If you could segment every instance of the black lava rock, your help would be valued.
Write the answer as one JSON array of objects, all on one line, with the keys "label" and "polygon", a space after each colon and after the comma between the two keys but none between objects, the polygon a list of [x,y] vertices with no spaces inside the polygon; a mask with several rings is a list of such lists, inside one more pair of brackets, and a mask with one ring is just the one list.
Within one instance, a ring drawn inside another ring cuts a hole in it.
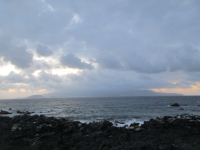
[{"label": "black lava rock", "polygon": [[53,117],[49,117],[34,115],[35,116],[25,115],[12,117],[0,116],[0,149],[5,150],[13,149],[18,150],[67,150],[65,149],[74,150],[86,150],[90,149],[92,150],[107,149],[112,150],[125,149],[129,150],[133,149],[140,150],[165,150],[172,149],[176,150],[180,149],[187,150],[185,149],[200,150],[200,116],[188,115],[158,117],[145,122],[141,126],[137,123],[133,123],[128,127],[115,127],[110,121],[94,122],[88,124],[77,121],[73,121],[63,118],[57,119]]}]

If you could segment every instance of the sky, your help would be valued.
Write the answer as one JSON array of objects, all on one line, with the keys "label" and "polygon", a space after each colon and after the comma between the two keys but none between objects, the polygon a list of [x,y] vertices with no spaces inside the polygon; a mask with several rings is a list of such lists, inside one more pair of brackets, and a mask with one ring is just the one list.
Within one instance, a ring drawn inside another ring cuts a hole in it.
[{"label": "sky", "polygon": [[0,98],[17,98],[70,90],[79,90],[84,89],[96,91],[107,90],[121,91],[122,90],[151,90],[156,92],[179,93],[186,95],[200,95],[200,0],[133,0],[95,0],[66,0],[0,0]]}]

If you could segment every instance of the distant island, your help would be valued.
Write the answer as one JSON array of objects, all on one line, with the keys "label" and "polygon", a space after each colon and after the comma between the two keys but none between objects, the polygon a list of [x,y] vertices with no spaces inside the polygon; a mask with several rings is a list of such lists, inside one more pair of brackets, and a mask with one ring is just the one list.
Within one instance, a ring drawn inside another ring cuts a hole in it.
[{"label": "distant island", "polygon": [[46,98],[44,96],[40,95],[33,95],[26,98],[29,99],[41,99]]},{"label": "distant island", "polygon": [[35,99],[52,98],[59,98],[76,97],[115,97],[132,96],[184,96],[183,94],[171,93],[166,93],[156,92],[149,90],[135,90],[117,91],[106,91],[104,90],[100,91],[82,90],[65,90],[67,91],[57,92],[41,95],[33,95],[26,98],[27,99]]},{"label": "distant island", "polygon": [[166,93],[156,92],[149,90],[134,90],[116,91],[111,91],[103,90],[99,91],[91,90],[67,90],[65,91],[52,93],[46,94],[43,96],[47,98],[51,98],[55,97],[58,98],[75,97],[112,97],[129,96],[184,96],[183,94],[171,93]]}]

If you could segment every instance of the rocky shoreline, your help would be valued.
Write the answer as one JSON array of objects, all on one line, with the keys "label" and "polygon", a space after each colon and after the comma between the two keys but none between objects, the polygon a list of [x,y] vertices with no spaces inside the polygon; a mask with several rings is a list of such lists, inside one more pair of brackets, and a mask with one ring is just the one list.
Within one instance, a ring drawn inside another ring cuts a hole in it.
[{"label": "rocky shoreline", "polygon": [[31,116],[26,114],[25,115],[10,117],[4,116],[0,116],[0,149],[3,150],[70,150],[96,150],[100,149],[107,150],[133,150],[131,149],[143,150],[200,150],[200,116],[188,115],[181,115],[173,117],[167,116],[149,120],[144,122],[140,127],[138,123],[133,123],[128,127],[115,127],[111,122],[107,121],[83,123],[62,118],[47,117],[43,115],[37,115]]}]

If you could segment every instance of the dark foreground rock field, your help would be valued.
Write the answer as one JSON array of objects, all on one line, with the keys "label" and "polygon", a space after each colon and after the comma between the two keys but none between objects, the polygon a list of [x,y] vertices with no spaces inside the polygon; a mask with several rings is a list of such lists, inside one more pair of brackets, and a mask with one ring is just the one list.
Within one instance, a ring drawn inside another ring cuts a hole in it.
[{"label": "dark foreground rock field", "polygon": [[28,115],[22,115],[13,117],[0,116],[0,150],[101,150],[99,149],[106,150],[200,150],[200,116],[186,115],[177,116],[173,117],[167,116],[150,120],[145,122],[140,126],[136,123],[131,124],[129,127],[114,127],[110,121],[106,121],[87,123],[81,123],[77,121],[73,121],[62,118],[57,119],[53,117],[46,117],[42,115],[36,115],[32,116]]}]

